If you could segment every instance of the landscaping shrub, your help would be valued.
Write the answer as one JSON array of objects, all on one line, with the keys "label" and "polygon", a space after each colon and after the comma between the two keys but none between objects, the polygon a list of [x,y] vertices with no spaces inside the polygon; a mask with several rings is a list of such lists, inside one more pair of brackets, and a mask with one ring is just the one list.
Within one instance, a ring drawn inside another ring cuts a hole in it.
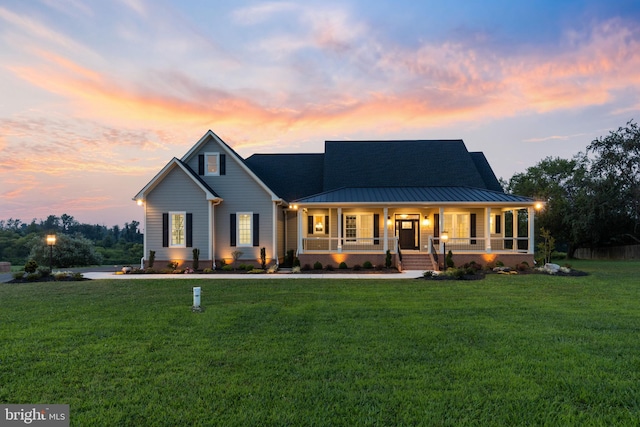
[{"label": "landscaping shrub", "polygon": [[362,267],[358,264],[357,264],[355,265],[354,265],[352,269],[355,271],[360,271]]},{"label": "landscaping shrub", "polygon": [[362,266],[365,269],[372,269],[373,267],[372,263],[369,261],[365,261]]},{"label": "landscaping shrub", "polygon": [[221,268],[222,271],[233,271],[234,269],[232,265],[223,265]]},{"label": "landscaping shrub", "polygon": [[29,259],[25,265],[24,267],[24,271],[27,273],[33,273],[37,271],[38,266],[37,262],[33,259]]},{"label": "landscaping shrub", "polygon": [[263,270],[266,268],[266,248],[262,247],[260,250],[260,252],[261,266]]},{"label": "landscaping shrub", "polygon": [[29,281],[36,281],[40,279],[41,277],[40,273],[36,272],[31,272],[33,273],[29,273],[26,275],[26,279]]},{"label": "landscaping shrub", "polygon": [[213,273],[214,270],[210,268],[206,268],[202,271],[204,272],[202,273],[209,274]]},{"label": "landscaping shrub", "polygon": [[311,265],[309,264],[305,264],[305,265],[301,267],[302,272],[303,271],[307,271],[311,270]]},{"label": "landscaping shrub", "polygon": [[338,267],[340,269],[348,269],[348,267],[346,263],[345,262],[341,262]]},{"label": "landscaping shrub", "polygon": [[23,279],[25,275],[25,271],[17,271],[12,274],[13,278],[17,280],[21,280]]},{"label": "landscaping shrub", "polygon": [[329,271],[334,271],[334,269],[333,265],[329,264],[328,263],[325,267],[326,270]]},{"label": "landscaping shrub", "polygon": [[314,264],[313,269],[316,270],[322,270],[322,264],[318,261],[317,260]]},{"label": "landscaping shrub", "polygon": [[390,268],[392,264],[392,257],[389,249],[388,251],[387,249],[386,253],[385,262],[385,266],[386,268]]},{"label": "landscaping shrub", "polygon": [[199,259],[200,251],[198,248],[194,248],[192,251],[193,255],[193,268],[194,270],[198,270],[199,268]]},{"label": "landscaping shrub", "polygon": [[47,267],[39,266],[41,267],[38,267],[37,271],[43,278],[48,277],[50,276],[51,272],[51,270]]},{"label": "landscaping shrub", "polygon": [[149,253],[148,267],[151,268],[153,267],[155,261],[155,257],[156,251],[150,250]]},{"label": "landscaping shrub", "polygon": [[377,271],[382,271],[385,267],[385,265],[379,264],[378,264],[374,266],[374,269]]},{"label": "landscaping shrub", "polygon": [[446,268],[454,268],[455,266],[453,260],[453,255],[451,250],[449,250],[445,258],[445,264]]}]

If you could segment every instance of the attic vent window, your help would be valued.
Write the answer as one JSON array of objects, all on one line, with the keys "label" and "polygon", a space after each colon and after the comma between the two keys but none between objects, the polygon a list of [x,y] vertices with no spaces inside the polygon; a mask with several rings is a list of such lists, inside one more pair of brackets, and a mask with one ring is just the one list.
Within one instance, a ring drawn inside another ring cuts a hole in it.
[{"label": "attic vent window", "polygon": [[215,176],[220,175],[220,158],[219,153],[205,153],[206,165],[206,175]]}]

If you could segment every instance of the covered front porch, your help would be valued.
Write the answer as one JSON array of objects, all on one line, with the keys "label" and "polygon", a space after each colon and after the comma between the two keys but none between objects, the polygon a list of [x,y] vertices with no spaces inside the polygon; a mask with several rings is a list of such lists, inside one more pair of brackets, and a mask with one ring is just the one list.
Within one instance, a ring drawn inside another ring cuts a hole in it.
[{"label": "covered front porch", "polygon": [[298,257],[311,263],[321,259],[326,262],[344,260],[361,260],[366,259],[375,264],[384,262],[387,251],[393,256],[395,266],[400,262],[402,254],[416,254],[429,255],[437,264],[442,262],[444,253],[451,250],[457,265],[472,260],[482,264],[503,260],[515,263],[523,261],[533,263],[534,243],[534,207],[523,205],[510,206],[506,204],[485,206],[458,203],[433,206],[416,204],[403,206],[366,204],[337,206],[308,205],[299,207],[297,218]]}]

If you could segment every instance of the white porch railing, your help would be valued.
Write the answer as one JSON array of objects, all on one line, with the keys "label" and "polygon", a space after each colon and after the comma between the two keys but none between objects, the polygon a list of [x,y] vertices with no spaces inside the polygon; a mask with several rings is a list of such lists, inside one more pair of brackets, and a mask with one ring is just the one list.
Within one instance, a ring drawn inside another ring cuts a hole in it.
[{"label": "white porch railing", "polygon": [[[523,237],[515,238],[513,237],[506,237],[502,238],[490,238],[491,251],[512,252],[527,252],[529,248],[529,237]],[[449,238],[446,242],[446,250],[470,252],[486,252],[486,238],[472,237],[474,238]],[[430,238],[430,243],[429,247],[439,250],[439,239],[435,238]]]},{"label": "white porch railing", "polygon": [[[384,237],[374,238],[362,238],[354,239],[327,237],[308,237],[302,239],[303,252],[339,252],[340,250],[343,252],[385,252]],[[398,239],[395,237],[389,237],[387,240],[387,249],[393,253],[397,252]]]}]

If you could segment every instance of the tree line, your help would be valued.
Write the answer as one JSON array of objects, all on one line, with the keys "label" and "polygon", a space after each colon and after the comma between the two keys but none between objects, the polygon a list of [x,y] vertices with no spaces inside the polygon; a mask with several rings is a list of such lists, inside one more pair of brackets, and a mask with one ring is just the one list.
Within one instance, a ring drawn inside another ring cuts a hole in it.
[{"label": "tree line", "polygon": [[570,159],[549,156],[522,173],[515,174],[506,185],[506,190],[511,193],[527,196],[546,201],[546,208],[537,215],[536,226],[539,235],[542,228],[555,238],[558,245],[563,247],[571,258],[577,248],[591,248],[640,243],[640,128],[632,119],[623,127],[591,142],[585,152],[579,152]]},{"label": "tree line", "polygon": [[[0,221],[0,261],[8,261],[15,265],[24,265],[28,259],[32,258],[39,262],[48,265],[50,254],[54,254],[54,267],[65,267],[96,264],[137,264],[143,254],[143,235],[139,229],[140,223],[135,220],[124,224],[124,228],[117,225],[110,227],[97,224],[86,224],[76,221],[74,217],[65,213],[60,216],[50,215],[44,220],[33,219],[28,223],[12,218]],[[45,240],[47,234],[56,234],[56,244],[50,253]]]}]

